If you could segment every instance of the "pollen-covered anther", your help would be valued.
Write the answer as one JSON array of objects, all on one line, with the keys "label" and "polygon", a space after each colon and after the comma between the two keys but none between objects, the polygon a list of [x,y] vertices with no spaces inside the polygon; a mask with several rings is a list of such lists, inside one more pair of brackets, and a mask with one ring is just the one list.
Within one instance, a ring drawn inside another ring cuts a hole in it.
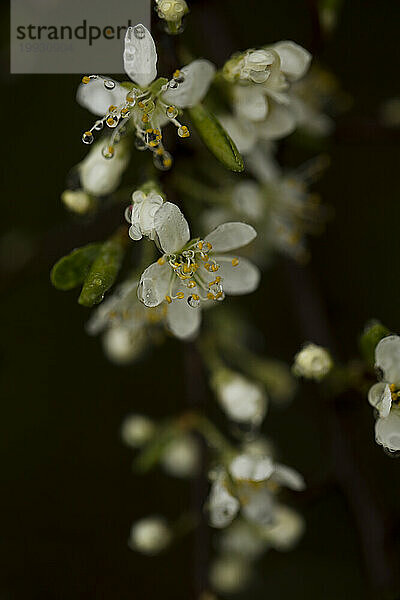
[{"label": "pollen-covered anther", "polygon": [[92,79],[88,76],[84,76],[82,79],[82,83],[84,84],[88,84],[91,80]]},{"label": "pollen-covered anther", "polygon": [[190,132],[187,126],[183,125],[178,128],[178,133],[179,137],[184,138],[188,137],[190,136]]},{"label": "pollen-covered anther", "polygon": [[196,287],[196,285],[195,281],[189,281],[187,285],[188,288],[192,288]]},{"label": "pollen-covered anther", "polygon": [[232,266],[238,266],[239,264],[239,259],[237,258],[233,258],[231,262],[232,262]]},{"label": "pollen-covered anther", "polygon": [[178,110],[175,106],[171,105],[172,106],[168,106],[166,110],[166,114],[168,118],[173,119],[178,115]]},{"label": "pollen-covered anther", "polygon": [[158,264],[162,266],[163,265],[164,265],[166,261],[164,257],[160,257],[157,261]]},{"label": "pollen-covered anther", "polygon": [[165,301],[166,300],[168,304],[172,303],[172,298],[168,295],[166,295],[165,297]]},{"label": "pollen-covered anther", "polygon": [[184,293],[182,291],[178,291],[180,292],[177,292],[176,297],[178,299],[183,299],[184,297]]},{"label": "pollen-covered anther", "polygon": [[89,131],[84,132],[82,136],[82,139],[83,143],[88,144],[89,144],[93,143],[94,139],[92,132],[88,130]]}]

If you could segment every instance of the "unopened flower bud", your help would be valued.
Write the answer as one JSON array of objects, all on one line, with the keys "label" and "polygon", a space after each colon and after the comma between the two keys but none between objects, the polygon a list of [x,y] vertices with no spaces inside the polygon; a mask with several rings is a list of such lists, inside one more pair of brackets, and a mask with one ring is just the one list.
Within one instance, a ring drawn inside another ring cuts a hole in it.
[{"label": "unopened flower bud", "polygon": [[252,572],[250,564],[242,558],[237,556],[227,554],[229,555],[224,555],[214,561],[210,569],[210,582],[213,588],[218,592],[224,594],[231,594],[239,592],[247,585],[252,576]]},{"label": "unopened flower bud", "polygon": [[330,371],[333,365],[332,359],[329,352],[324,348],[309,342],[301,351],[296,354],[293,367],[293,371],[295,375],[303,377],[307,379],[313,379],[320,382]]},{"label": "unopened flower bud", "polygon": [[193,435],[188,434],[184,434],[177,437],[170,443],[168,445],[164,451],[161,459],[161,463],[166,471],[173,476],[184,478],[194,476],[198,470],[200,457],[198,444]]},{"label": "unopened flower bud", "polygon": [[171,540],[171,532],[169,527],[164,518],[156,516],[151,516],[135,522],[131,529],[129,541],[129,545],[132,549],[147,555],[156,555],[167,547]]},{"label": "unopened flower bud", "polygon": [[90,211],[93,206],[93,200],[89,194],[82,190],[78,189],[79,190],[66,190],[61,194],[61,199],[67,209],[78,214],[84,214]]},{"label": "unopened flower bud", "polygon": [[188,7],[185,0],[158,0],[156,9],[159,17],[167,21],[176,23],[180,24],[180,22],[183,17],[188,11]]},{"label": "unopened flower bud", "polygon": [[149,441],[154,434],[155,430],[154,423],[148,417],[138,414],[136,415],[131,415],[124,420],[121,429],[121,437],[125,444],[134,448],[139,448]]},{"label": "unopened flower bud", "polygon": [[213,381],[213,385],[220,404],[225,413],[235,422],[249,424],[256,426],[260,425],[265,416],[267,408],[267,398],[264,389],[258,384],[237,373],[226,370],[222,370],[215,374]]}]

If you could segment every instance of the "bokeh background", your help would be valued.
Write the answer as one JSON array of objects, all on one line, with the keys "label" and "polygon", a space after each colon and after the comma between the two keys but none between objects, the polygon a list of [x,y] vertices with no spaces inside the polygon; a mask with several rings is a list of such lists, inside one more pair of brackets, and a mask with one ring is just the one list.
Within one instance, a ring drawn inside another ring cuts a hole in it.
[{"label": "bokeh background", "polygon": [[[66,213],[59,199],[68,169],[86,154],[79,138],[90,116],[73,102],[78,76],[8,76],[8,48],[3,48],[2,60],[4,68],[3,150],[2,222],[4,227],[0,243],[0,265],[2,273],[2,326],[0,340],[2,383],[1,442],[3,463],[0,599],[4,600],[41,599],[192,598],[194,539],[191,535],[162,557],[146,559],[128,549],[127,538],[132,521],[151,512],[160,512],[174,518],[191,503],[191,485],[165,476],[159,470],[140,478],[132,472],[132,454],[120,442],[119,427],[129,412],[144,412],[159,418],[178,410],[186,394],[179,367],[186,348],[173,341],[153,352],[147,361],[132,367],[114,367],[104,357],[99,341],[84,334],[88,312],[76,303],[76,292],[62,293],[51,288],[48,270],[61,255],[89,240],[102,239],[122,214],[109,213],[99,223],[78,220]],[[319,54],[320,61],[332,70],[354,100],[350,110],[338,118],[337,129],[327,149],[331,157],[331,166],[316,187],[335,214],[323,235],[310,241],[312,260],[305,272],[283,259],[277,261],[252,301],[256,325],[264,333],[268,352],[289,362],[304,339],[331,344],[337,357],[344,361],[357,355],[357,337],[368,318],[379,317],[391,330],[400,332],[400,257],[399,130],[385,128],[379,119],[381,103],[399,93],[398,2],[386,0],[346,0],[335,33]],[[360,394],[347,395],[328,408],[314,385],[304,386],[288,410],[271,409],[263,429],[279,446],[281,458],[304,473],[310,489],[294,502],[306,519],[307,531],[297,548],[289,554],[268,553],[259,565],[257,582],[245,597],[291,599],[399,599],[400,529],[400,460],[391,459],[374,443],[372,410]],[[313,3],[305,0],[257,1],[226,0],[222,2],[193,1],[186,32],[193,49],[221,65],[233,50],[290,38],[309,48],[314,44]],[[9,14],[3,13],[2,29],[6,38]],[[288,158],[295,164],[303,157],[295,153]]]}]

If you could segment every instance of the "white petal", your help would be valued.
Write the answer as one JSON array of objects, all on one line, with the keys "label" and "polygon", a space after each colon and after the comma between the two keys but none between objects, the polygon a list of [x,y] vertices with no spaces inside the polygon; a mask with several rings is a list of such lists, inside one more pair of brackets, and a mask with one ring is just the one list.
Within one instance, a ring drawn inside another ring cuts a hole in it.
[{"label": "white petal", "polygon": [[255,124],[248,121],[246,122],[236,117],[229,115],[223,115],[218,117],[220,122],[232,139],[236,145],[240,153],[247,154],[254,146],[257,139],[257,134]]},{"label": "white petal", "polygon": [[392,383],[400,386],[400,336],[392,335],[382,339],[378,344],[375,350],[375,366],[383,371],[384,380],[389,383]]},{"label": "white petal", "polygon": [[226,252],[246,245],[252,241],[257,235],[257,233],[251,225],[239,222],[229,222],[219,226],[206,237],[204,241],[211,243],[213,252]]},{"label": "white petal", "polygon": [[165,102],[181,108],[193,107],[201,101],[207,92],[215,73],[215,67],[210,61],[203,59],[199,59],[192,62],[188,65],[182,68],[181,71],[185,80],[174,89],[169,88],[164,92],[162,97]]},{"label": "white petal", "polygon": [[275,470],[273,476],[274,481],[288,488],[296,491],[300,491],[305,489],[305,484],[303,476],[295,470],[285,465],[279,464],[275,464]]},{"label": "white petal", "polygon": [[181,249],[190,240],[190,233],[189,226],[184,216],[178,207],[174,204],[166,201],[155,214],[154,223],[157,234],[162,248],[168,254],[176,252]]},{"label": "white petal", "polygon": [[273,46],[274,50],[279,54],[281,61],[281,68],[282,70],[288,78],[294,81],[304,76],[308,69],[312,58],[312,55],[305,49],[299,45],[291,41],[282,41]]},{"label": "white petal", "polygon": [[273,522],[265,528],[264,532],[268,541],[272,544],[274,548],[280,551],[290,550],[295,544],[304,531],[305,527],[303,518],[292,509],[282,505],[280,505],[275,509]]},{"label": "white petal", "polygon": [[157,54],[155,44],[150,32],[141,23],[133,27],[129,27],[125,35],[124,64],[125,71],[132,80],[142,87],[148,86],[155,78],[157,74]]},{"label": "white petal", "polygon": [[217,274],[222,277],[222,285],[225,293],[233,295],[247,294],[252,292],[258,287],[261,275],[259,269],[249,261],[242,257],[238,257],[239,263],[233,267],[233,261],[238,258],[233,256],[221,255],[212,255],[220,266]]},{"label": "white petal", "polygon": [[229,492],[219,478],[212,485],[209,498],[210,524],[215,527],[220,528],[227,526],[234,518],[239,510],[240,506],[239,501],[233,496]]},{"label": "white petal", "polygon": [[198,332],[201,324],[201,307],[194,308],[189,305],[187,301],[188,298],[191,293],[198,293],[197,288],[193,288],[190,292],[186,287],[181,285],[180,281],[174,285],[173,292],[175,296],[177,291],[183,291],[185,295],[183,299],[177,299],[168,305],[167,317],[166,318],[167,324],[173,334],[180,339],[193,339]]},{"label": "white petal", "polygon": [[246,454],[241,454],[233,459],[230,465],[230,471],[233,477],[238,480],[247,480],[257,482],[266,481],[274,471],[274,468],[272,460],[266,456],[259,457]]},{"label": "white petal", "polygon": [[293,132],[296,126],[296,122],[294,114],[288,107],[272,102],[270,104],[270,110],[264,123],[260,124],[258,130],[259,137],[268,140],[272,140],[279,139],[288,135]]},{"label": "white petal", "polygon": [[249,484],[249,486],[239,486],[242,488],[247,488],[242,491],[240,495],[240,499],[242,503],[242,511],[245,517],[258,524],[267,524],[271,522],[274,512],[274,500],[270,491],[264,487],[258,488],[253,485],[255,484]]},{"label": "white petal", "polygon": [[115,87],[111,90],[107,90],[104,86],[104,81],[101,77],[91,80],[88,84],[81,83],[77,91],[76,99],[79,104],[94,114],[100,116],[107,114],[110,105],[119,105],[125,100],[128,90],[115,82]]},{"label": "white petal", "polygon": [[381,417],[385,417],[389,414],[392,402],[391,393],[389,385],[382,382],[380,382],[373,385],[370,389],[368,395],[368,400],[370,404],[378,410]]},{"label": "white petal", "polygon": [[268,111],[268,103],[263,93],[259,91],[257,87],[253,86],[236,86],[235,89],[234,105],[238,116],[247,121],[261,121],[266,118]]},{"label": "white petal", "polygon": [[171,278],[173,275],[172,271],[168,263],[161,265],[157,262],[155,262],[148,267],[143,273],[141,277],[138,289],[138,297],[147,307],[154,307],[160,304],[165,298],[169,291]]},{"label": "white petal", "polygon": [[400,410],[394,408],[386,418],[381,418],[377,419],[375,427],[375,434],[377,443],[392,451],[400,451]]}]

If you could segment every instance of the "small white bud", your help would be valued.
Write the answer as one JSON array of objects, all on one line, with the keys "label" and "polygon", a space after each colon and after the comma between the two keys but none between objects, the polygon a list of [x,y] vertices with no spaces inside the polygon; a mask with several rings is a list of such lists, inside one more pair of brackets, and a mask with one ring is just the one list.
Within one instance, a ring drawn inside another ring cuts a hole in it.
[{"label": "small white bud", "polygon": [[132,362],[139,356],[143,349],[145,344],[145,338],[142,332],[138,331],[137,330],[133,336],[127,327],[117,325],[107,329],[103,336],[103,344],[104,350],[108,358],[113,362],[117,364],[126,364]]},{"label": "small white bud", "polygon": [[166,471],[171,475],[184,478],[194,476],[198,470],[200,457],[198,443],[192,435],[188,434],[184,434],[174,439],[165,449],[161,458],[161,463]]},{"label": "small white bud", "polygon": [[303,533],[305,528],[303,519],[300,515],[290,508],[282,505],[279,505],[276,509],[274,516],[273,522],[260,531],[274,548],[279,551],[286,551],[291,549],[296,544]]},{"label": "small white bud", "polygon": [[61,199],[67,209],[78,214],[85,214],[92,208],[93,204],[92,197],[84,191],[79,189],[77,190],[66,190],[61,194]]},{"label": "small white bud", "polygon": [[301,351],[296,354],[293,367],[293,371],[295,375],[303,377],[307,379],[313,379],[319,381],[323,379],[330,371],[333,365],[332,359],[328,351],[324,348],[309,342]]},{"label": "small white bud", "polygon": [[152,438],[155,432],[155,425],[148,417],[138,414],[136,415],[131,415],[124,420],[121,429],[121,435],[122,439],[125,444],[134,448],[139,448]]},{"label": "small white bud", "polygon": [[147,555],[156,555],[167,547],[171,540],[171,531],[164,518],[156,516],[151,516],[135,522],[131,529],[129,541],[129,545],[132,549]]}]

